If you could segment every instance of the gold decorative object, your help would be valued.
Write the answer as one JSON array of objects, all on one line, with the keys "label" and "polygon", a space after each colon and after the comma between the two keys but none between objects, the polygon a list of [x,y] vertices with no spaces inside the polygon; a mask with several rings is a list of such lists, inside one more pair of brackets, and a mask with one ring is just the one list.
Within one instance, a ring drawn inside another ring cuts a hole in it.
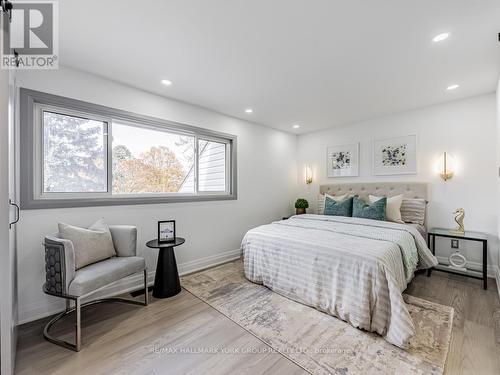
[{"label": "gold decorative object", "polygon": [[441,178],[445,181],[452,178],[454,173],[453,170],[453,160],[445,151],[442,157],[442,162],[440,166],[440,174]]},{"label": "gold decorative object", "polygon": [[458,208],[452,213],[455,215],[454,219],[457,224],[458,225],[456,229],[451,231],[451,233],[460,234],[464,234],[465,232],[463,220],[464,222],[465,212],[463,208]]}]

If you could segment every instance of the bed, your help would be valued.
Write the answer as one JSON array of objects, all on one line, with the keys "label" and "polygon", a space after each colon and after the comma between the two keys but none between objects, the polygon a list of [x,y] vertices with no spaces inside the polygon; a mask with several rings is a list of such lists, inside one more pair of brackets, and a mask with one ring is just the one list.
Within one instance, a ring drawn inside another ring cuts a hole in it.
[{"label": "bed", "polygon": [[[423,236],[415,226],[374,220],[313,214],[305,214],[258,227],[248,231],[242,242],[245,275],[250,281],[261,284],[282,295],[337,317],[356,327],[382,335],[387,341],[401,348],[408,348],[409,341],[416,331],[402,295],[417,269],[426,269],[436,265],[437,261],[428,248]],[[321,185],[320,192],[339,196],[347,192],[363,198],[369,194],[390,196],[402,194],[409,198],[426,198],[426,184],[369,183],[365,184],[349,184]]]}]

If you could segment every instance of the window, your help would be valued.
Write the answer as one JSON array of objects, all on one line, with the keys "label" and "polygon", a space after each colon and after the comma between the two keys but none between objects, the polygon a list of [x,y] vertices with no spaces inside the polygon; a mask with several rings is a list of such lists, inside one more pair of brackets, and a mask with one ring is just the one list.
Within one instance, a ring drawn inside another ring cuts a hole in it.
[{"label": "window", "polygon": [[198,141],[199,187],[199,191],[208,192],[226,191],[226,144],[219,142],[200,139]]},{"label": "window", "polygon": [[21,172],[21,204],[23,209],[100,205],[160,203],[187,201],[236,199],[236,137],[190,126],[137,115],[126,112],[29,90],[21,89]]},{"label": "window", "polygon": [[113,176],[113,194],[173,193],[195,193],[193,173],[195,147],[195,136],[178,134],[160,130],[127,125],[113,122],[112,144]]},{"label": "window", "polygon": [[93,120],[86,118],[61,114],[44,110],[42,113],[43,121],[43,193],[107,192],[107,148],[106,144],[107,122]]}]

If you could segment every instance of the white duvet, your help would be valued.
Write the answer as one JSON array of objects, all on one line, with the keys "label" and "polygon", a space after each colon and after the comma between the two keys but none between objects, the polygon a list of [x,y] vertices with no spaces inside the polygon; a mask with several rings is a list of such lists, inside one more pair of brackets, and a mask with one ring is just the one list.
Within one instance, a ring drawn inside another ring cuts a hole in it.
[{"label": "white duvet", "polygon": [[365,219],[318,215],[299,215],[289,219],[258,227],[248,231],[242,242],[245,275],[250,281],[262,284],[277,292],[294,300],[314,307],[348,322],[354,326],[380,334],[389,342],[402,348],[407,348],[410,339],[416,331],[402,295],[415,270],[427,268],[437,265],[437,260],[431,253],[420,233],[413,226]]}]

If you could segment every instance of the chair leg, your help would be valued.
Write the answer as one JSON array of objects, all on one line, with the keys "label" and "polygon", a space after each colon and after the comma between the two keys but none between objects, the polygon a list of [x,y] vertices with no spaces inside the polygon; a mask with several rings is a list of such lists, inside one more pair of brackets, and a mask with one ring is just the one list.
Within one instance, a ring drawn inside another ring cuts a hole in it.
[{"label": "chair leg", "polygon": [[[52,337],[49,332],[50,328],[59,320],[64,317],[70,314],[76,310],[76,306],[78,305],[80,301],[77,303],[77,298],[71,298],[62,296],[66,299],[66,310],[62,312],[54,317],[45,325],[43,333],[44,338],[48,341],[55,344],[65,348],[70,349],[74,351],[78,351],[77,346],[77,337],[78,331],[82,332],[78,328],[78,318],[77,320],[77,324],[75,328],[76,333],[75,338],[75,344],[62,340]],[[75,300],[75,307],[71,307],[71,300]]]},{"label": "chair leg", "polygon": [[76,348],[76,352],[80,351],[81,345],[81,301],[79,297],[78,299],[76,299]]},{"label": "chair leg", "polygon": [[[53,293],[43,289],[46,294],[66,299],[66,309],[62,312],[51,319],[45,326],[43,331],[43,335],[46,340],[52,343],[77,352],[81,350],[81,338],[82,334],[81,323],[81,311],[84,307],[101,303],[112,302],[118,302],[136,305],[148,306],[148,299],[147,270],[144,270],[144,302],[141,301],[125,299],[117,297],[104,298],[87,302],[82,304],[81,301],[81,297]],[[76,315],[75,338],[75,344],[52,337],[49,332],[50,329],[58,320],[74,312]],[[73,308],[71,301],[75,302]]]},{"label": "chair leg", "polygon": [[146,268],[144,271],[144,303],[146,307],[148,304],[148,273]]}]

